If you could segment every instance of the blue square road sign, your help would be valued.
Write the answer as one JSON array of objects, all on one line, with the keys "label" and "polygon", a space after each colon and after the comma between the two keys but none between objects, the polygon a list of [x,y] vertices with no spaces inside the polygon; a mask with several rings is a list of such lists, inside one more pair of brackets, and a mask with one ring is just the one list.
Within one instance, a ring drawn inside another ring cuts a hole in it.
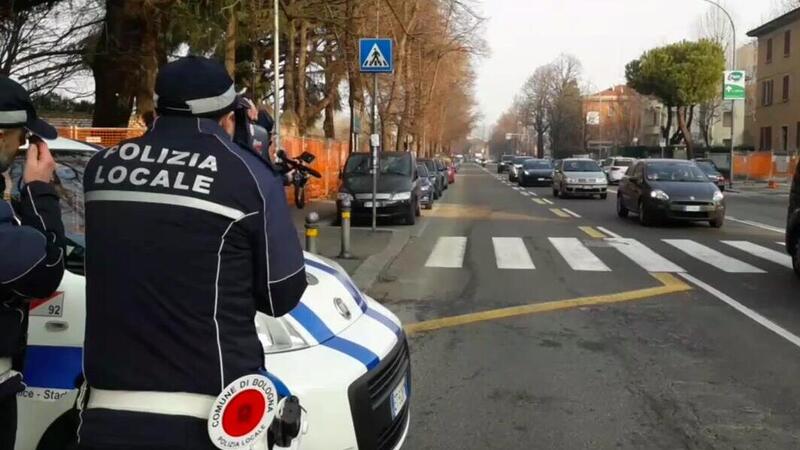
[{"label": "blue square road sign", "polygon": [[368,39],[360,39],[359,52],[360,72],[364,73],[393,73],[393,43],[392,39],[380,38],[370,38]]}]

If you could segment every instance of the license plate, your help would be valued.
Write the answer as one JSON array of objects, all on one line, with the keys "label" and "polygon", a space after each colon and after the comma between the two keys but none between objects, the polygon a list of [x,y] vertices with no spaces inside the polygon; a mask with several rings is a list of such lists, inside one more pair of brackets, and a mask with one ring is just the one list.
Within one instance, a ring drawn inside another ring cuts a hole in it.
[{"label": "license plate", "polygon": [[688,212],[699,212],[701,211],[701,207],[699,206],[686,206],[686,209],[684,209]]},{"label": "license plate", "polygon": [[391,408],[392,418],[395,418],[400,412],[405,404],[407,400],[407,379],[408,378],[404,377],[391,393]]},{"label": "license plate", "polygon": [[364,207],[369,208],[371,208],[373,206],[373,202],[369,201],[368,202],[364,202]]},{"label": "license plate", "polygon": [[541,181],[545,181],[545,179],[543,178],[539,178],[536,180]]}]

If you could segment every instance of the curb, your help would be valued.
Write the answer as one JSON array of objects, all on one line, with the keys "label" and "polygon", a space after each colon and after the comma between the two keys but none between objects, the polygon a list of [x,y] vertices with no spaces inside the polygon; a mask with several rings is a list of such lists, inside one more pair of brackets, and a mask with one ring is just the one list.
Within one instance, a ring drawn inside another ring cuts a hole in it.
[{"label": "curb", "polygon": [[389,244],[380,252],[368,257],[358,268],[351,277],[353,281],[362,291],[366,292],[377,280],[380,275],[403,249],[411,238],[411,234],[407,231],[403,230],[377,230],[377,232],[387,232],[392,234]]}]

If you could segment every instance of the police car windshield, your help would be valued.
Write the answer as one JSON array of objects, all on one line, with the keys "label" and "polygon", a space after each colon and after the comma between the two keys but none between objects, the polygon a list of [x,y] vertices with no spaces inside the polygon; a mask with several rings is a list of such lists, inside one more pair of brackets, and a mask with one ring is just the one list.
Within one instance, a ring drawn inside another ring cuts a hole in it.
[{"label": "police car windshield", "polygon": [[[86,165],[95,152],[86,150],[60,150],[56,148],[50,148],[57,165],[54,180],[54,187],[60,198],[60,203],[66,235],[83,235],[85,231],[84,221],[85,215],[84,207],[83,178]],[[6,174],[6,191],[3,196],[18,200],[20,195],[19,190],[19,182],[22,175],[24,158],[18,156]]]},{"label": "police car windshield", "polygon": [[[380,173],[387,175],[411,176],[411,160],[410,155],[391,155],[383,154],[380,159]],[[344,172],[345,175],[366,175],[370,174],[370,157],[366,154],[352,154],[347,163]]]}]

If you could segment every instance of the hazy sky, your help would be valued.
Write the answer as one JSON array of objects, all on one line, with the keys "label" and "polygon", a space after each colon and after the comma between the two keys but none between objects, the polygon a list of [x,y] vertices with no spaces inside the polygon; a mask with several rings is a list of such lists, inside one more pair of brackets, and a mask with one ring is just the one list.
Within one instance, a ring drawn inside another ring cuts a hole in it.
[{"label": "hazy sky", "polygon": [[[507,109],[527,77],[539,66],[549,62],[561,53],[570,53],[578,57],[583,65],[585,79],[598,89],[606,88],[618,83],[624,83],[624,65],[649,48],[696,36],[696,20],[706,12],[710,5],[701,0],[482,0],[482,14],[488,18],[485,37],[491,51],[491,56],[479,61],[477,95],[485,125],[490,128],[502,112]],[[754,28],[770,17],[774,0],[722,0],[735,19],[737,30],[737,46],[747,41],[746,32]]]}]

